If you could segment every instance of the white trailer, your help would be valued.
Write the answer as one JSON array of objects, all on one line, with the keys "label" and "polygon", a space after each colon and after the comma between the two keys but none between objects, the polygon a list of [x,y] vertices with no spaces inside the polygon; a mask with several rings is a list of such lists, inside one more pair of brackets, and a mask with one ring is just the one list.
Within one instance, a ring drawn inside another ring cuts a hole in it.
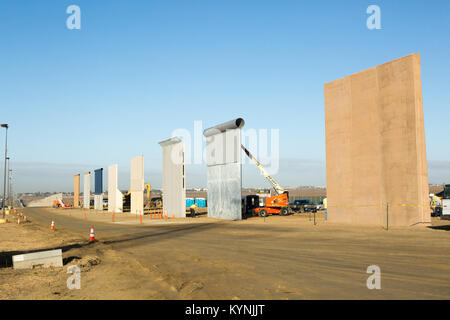
[{"label": "white trailer", "polygon": [[442,216],[448,218],[450,218],[450,199],[443,199],[442,202]]},{"label": "white trailer", "polygon": [[450,185],[445,185],[444,188],[442,203],[442,217],[446,219],[450,219]]}]

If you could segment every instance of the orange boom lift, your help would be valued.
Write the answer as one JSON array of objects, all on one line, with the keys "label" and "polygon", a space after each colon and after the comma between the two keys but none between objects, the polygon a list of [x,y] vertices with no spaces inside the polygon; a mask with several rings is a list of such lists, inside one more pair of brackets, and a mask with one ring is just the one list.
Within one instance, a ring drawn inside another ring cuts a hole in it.
[{"label": "orange boom lift", "polygon": [[264,207],[259,207],[254,209],[255,213],[263,217],[267,216],[269,214],[277,214],[286,215],[290,214],[289,203],[289,196],[288,192],[283,188],[271,177],[267,171],[255,157],[241,144],[241,147],[249,158],[253,161],[263,174],[266,179],[271,183],[277,195],[267,198],[266,202]]}]

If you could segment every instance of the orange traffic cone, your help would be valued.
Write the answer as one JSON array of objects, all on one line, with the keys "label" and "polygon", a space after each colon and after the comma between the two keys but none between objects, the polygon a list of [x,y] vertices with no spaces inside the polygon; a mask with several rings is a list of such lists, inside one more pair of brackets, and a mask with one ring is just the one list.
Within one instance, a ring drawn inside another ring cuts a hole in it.
[{"label": "orange traffic cone", "polygon": [[17,223],[19,226],[21,224],[20,219],[19,217]]},{"label": "orange traffic cone", "polygon": [[55,229],[54,223],[53,219],[51,225],[50,229],[53,230]]},{"label": "orange traffic cone", "polygon": [[95,241],[94,228],[94,226],[91,226],[90,234],[90,238],[89,241],[91,242]]}]

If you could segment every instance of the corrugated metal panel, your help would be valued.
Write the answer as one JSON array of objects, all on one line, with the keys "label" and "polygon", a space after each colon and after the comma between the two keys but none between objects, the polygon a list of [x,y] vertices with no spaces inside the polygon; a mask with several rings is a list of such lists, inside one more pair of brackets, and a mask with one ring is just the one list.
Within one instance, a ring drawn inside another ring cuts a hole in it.
[{"label": "corrugated metal panel", "polygon": [[204,134],[206,138],[207,185],[208,193],[208,216],[218,218],[232,220],[238,220],[242,219],[241,203],[242,187],[241,152],[241,129],[244,125],[244,120],[239,118],[205,130]]},{"label": "corrugated metal panel", "polygon": [[95,189],[94,193],[95,195],[99,195],[103,194],[103,168],[99,168],[101,169],[97,169],[94,171],[95,177],[95,182],[94,187],[95,185],[94,191]]},{"label": "corrugated metal panel", "polygon": [[136,214],[143,214],[143,202],[144,180],[144,156],[138,156],[131,159],[130,170],[130,179],[131,201],[131,208],[130,212]]},{"label": "corrugated metal panel", "polygon": [[162,185],[163,193],[163,206],[164,212],[170,216],[181,217],[186,217],[186,194],[185,171],[185,165],[184,161],[185,147],[184,143],[179,138],[175,137],[161,142],[159,143],[163,149],[162,148],[163,157],[162,155],[163,163],[162,162],[163,170]]},{"label": "corrugated metal panel", "polygon": [[207,167],[208,208],[208,216],[217,218],[232,220],[238,220],[242,219],[241,204],[241,164],[232,164],[220,165]]}]

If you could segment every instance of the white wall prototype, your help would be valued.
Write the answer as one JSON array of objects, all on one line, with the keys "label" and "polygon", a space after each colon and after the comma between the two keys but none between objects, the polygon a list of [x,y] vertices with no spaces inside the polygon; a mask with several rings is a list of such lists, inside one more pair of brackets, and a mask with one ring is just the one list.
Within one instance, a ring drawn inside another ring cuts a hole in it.
[{"label": "white wall prototype", "polygon": [[170,217],[186,217],[186,195],[185,172],[185,162],[184,158],[185,150],[185,143],[176,137],[159,142],[162,148],[162,164],[163,168],[162,177],[162,189],[163,193],[162,197],[163,201],[163,212]]},{"label": "white wall prototype", "polygon": [[83,176],[83,182],[84,186],[83,191],[83,208],[85,208],[89,209],[90,207],[90,177],[91,173],[90,172],[86,172]]},{"label": "white wall prototype", "polygon": [[108,167],[108,212],[115,213],[123,211],[123,195],[118,188],[118,166],[119,165],[115,164]]},{"label": "white wall prototype", "polygon": [[143,203],[144,199],[143,195],[144,189],[144,156],[138,156],[131,159],[130,170],[130,179],[131,201],[131,208],[130,212],[135,214],[139,214],[143,215],[143,208],[144,210]]}]

